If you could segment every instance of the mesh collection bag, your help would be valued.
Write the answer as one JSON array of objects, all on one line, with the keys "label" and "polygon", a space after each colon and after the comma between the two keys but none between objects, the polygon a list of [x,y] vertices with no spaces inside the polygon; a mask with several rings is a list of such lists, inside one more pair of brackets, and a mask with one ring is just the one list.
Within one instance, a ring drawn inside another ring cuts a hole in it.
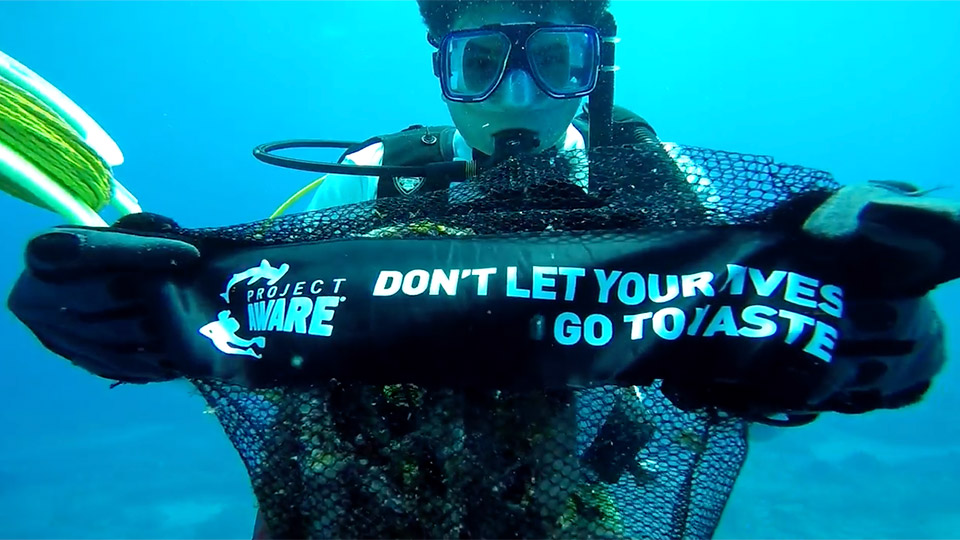
[{"label": "mesh collection bag", "polygon": [[[331,380],[295,386],[284,385],[250,388],[198,377],[192,380],[212,407],[247,468],[265,523],[274,537],[365,537],[554,538],[600,537],[703,538],[712,536],[746,454],[746,420],[716,408],[675,406],[656,379],[648,384],[531,390],[425,388],[414,384],[369,384]],[[491,235],[525,235],[530,238],[558,233],[672,230],[708,226],[789,227],[803,221],[813,202],[822,200],[838,187],[826,172],[775,163],[771,158],[689,147],[651,146],[600,148],[587,155],[512,158],[477,179],[418,196],[384,199],[234,227],[177,231],[207,254],[244,246],[266,246],[358,238],[481,237]]]}]

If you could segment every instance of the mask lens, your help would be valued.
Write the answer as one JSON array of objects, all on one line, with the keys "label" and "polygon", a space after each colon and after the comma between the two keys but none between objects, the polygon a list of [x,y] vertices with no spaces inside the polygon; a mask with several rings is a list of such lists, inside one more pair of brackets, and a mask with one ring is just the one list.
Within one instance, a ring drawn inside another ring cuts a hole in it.
[{"label": "mask lens", "polygon": [[447,59],[446,66],[447,87],[451,97],[473,99],[485,97],[494,89],[503,73],[510,48],[510,43],[506,37],[497,33],[479,33],[475,34],[450,35],[446,41],[445,54]]},{"label": "mask lens", "polygon": [[592,90],[596,83],[598,64],[598,38],[595,33],[585,30],[543,28],[537,31],[530,36],[526,46],[528,59],[532,70],[543,85],[556,95],[563,96],[573,96],[585,94]]}]

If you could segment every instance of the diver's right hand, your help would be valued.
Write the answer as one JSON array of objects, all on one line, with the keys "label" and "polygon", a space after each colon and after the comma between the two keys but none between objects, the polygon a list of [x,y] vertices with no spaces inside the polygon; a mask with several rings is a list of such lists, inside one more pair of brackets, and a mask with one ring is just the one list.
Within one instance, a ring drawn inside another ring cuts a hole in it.
[{"label": "diver's right hand", "polygon": [[26,268],[19,278],[8,299],[8,307],[15,316],[28,327],[45,347],[93,374],[122,382],[141,383],[170,380],[179,376],[170,358],[166,357],[163,338],[152,329],[163,326],[152,323],[153,303],[160,293],[199,261],[200,254],[195,246],[181,241],[157,236],[140,235],[136,231],[114,227],[108,228],[61,227],[47,231],[33,238],[26,248]]}]

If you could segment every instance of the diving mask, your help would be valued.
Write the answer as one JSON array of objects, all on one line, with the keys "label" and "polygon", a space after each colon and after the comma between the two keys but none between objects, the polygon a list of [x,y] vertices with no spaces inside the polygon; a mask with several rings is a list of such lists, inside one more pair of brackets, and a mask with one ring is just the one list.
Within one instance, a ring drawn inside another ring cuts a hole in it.
[{"label": "diving mask", "polygon": [[459,102],[479,102],[489,98],[505,78],[505,74],[514,69],[524,70],[547,96],[558,99],[583,97],[591,93],[596,86],[600,69],[600,37],[597,29],[588,25],[558,25],[547,23],[490,24],[478,29],[460,30],[449,33],[438,43],[432,43],[439,49],[434,54],[434,73],[440,80],[442,92],[448,100]]}]

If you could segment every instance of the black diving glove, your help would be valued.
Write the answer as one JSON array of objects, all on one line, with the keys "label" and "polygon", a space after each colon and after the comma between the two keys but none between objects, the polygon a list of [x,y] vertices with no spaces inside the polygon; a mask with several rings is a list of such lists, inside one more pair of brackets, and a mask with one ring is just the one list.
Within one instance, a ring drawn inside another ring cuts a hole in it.
[{"label": "black diving glove", "polygon": [[[846,246],[837,264],[847,266],[864,290],[869,290],[871,295],[893,297],[922,296],[941,284],[960,278],[960,201],[930,196],[931,190],[922,190],[905,182],[891,181],[871,181],[842,188],[815,211],[804,224],[804,231],[816,238]],[[863,264],[864,259],[884,262],[866,269]]]},{"label": "black diving glove", "polygon": [[[714,405],[761,422],[780,424],[805,423],[821,412],[830,411],[853,414],[908,406],[921,400],[946,362],[945,328],[928,293],[936,287],[960,277],[960,201],[935,197],[904,182],[874,181],[842,188],[811,213],[802,229],[815,240],[819,258],[836,273],[832,278],[843,284],[843,316],[836,324],[839,335],[831,362],[811,372],[803,366],[785,366],[781,357],[760,355],[761,363],[747,366],[740,373],[718,376],[705,369],[681,371],[664,378],[663,390],[677,406],[688,410]],[[785,412],[791,415],[788,420],[775,420],[767,416]]]},{"label": "black diving glove", "polygon": [[829,376],[836,391],[816,404],[817,408],[849,413],[858,413],[881,408],[899,408],[919,401],[946,361],[945,328],[927,293],[937,286],[960,277],[960,202],[928,195],[931,190],[921,190],[905,182],[891,181],[872,181],[867,183],[844,187],[816,211],[805,223],[805,230],[817,237],[850,246],[849,255],[855,258],[866,252],[884,263],[864,268],[853,261],[839,261],[850,266],[870,294],[852,295],[845,300],[846,314],[841,326],[842,339]]},{"label": "black diving glove", "polygon": [[15,316],[28,327],[45,347],[91,373],[120,382],[141,383],[170,380],[179,377],[171,359],[166,357],[163,336],[158,335],[151,329],[163,326],[150,322],[157,312],[151,306],[164,288],[193,267],[200,259],[199,250],[189,243],[162,237],[162,232],[176,227],[171,221],[151,214],[136,214],[126,217],[110,228],[58,227],[40,234],[28,242],[25,258],[26,268],[17,281],[8,299],[8,307]]}]

